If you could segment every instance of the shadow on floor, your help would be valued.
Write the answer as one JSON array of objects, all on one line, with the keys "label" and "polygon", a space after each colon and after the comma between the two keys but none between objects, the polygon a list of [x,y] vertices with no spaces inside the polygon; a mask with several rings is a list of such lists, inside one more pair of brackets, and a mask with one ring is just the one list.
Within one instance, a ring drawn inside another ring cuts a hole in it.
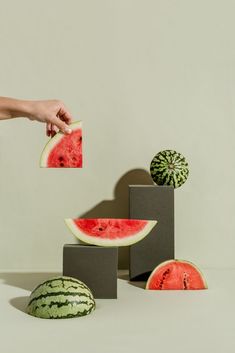
[{"label": "shadow on floor", "polygon": [[145,280],[144,282],[140,281],[137,282],[133,281],[129,281],[128,284],[141,289],[145,289],[146,285],[146,284]]},{"label": "shadow on floor", "polygon": [[[124,174],[117,182],[115,186],[114,193],[114,199],[108,200],[104,200],[99,203],[92,208],[81,215],[78,215],[79,218],[129,218],[129,185],[154,185],[150,175],[147,170],[141,169],[133,169]],[[127,269],[129,266],[129,247],[119,247],[119,263],[118,265],[119,269]]]},{"label": "shadow on floor", "polygon": [[10,305],[16,309],[24,313],[26,313],[27,303],[28,305],[29,297],[27,296],[20,296],[22,297],[17,297],[13,298],[10,300],[9,301]]},{"label": "shadow on floor", "polygon": [[[37,285],[43,282],[52,277],[53,277],[57,276],[62,274],[61,273],[55,272],[43,272],[39,273],[39,272],[35,273],[15,272],[7,273],[9,272],[4,272],[0,273],[0,282],[7,285],[27,290],[31,292]],[[9,304],[16,309],[24,313],[26,313],[26,308],[29,300],[29,296],[19,296],[21,297],[16,297],[9,300]]]},{"label": "shadow on floor", "polygon": [[147,281],[151,273],[151,271],[147,272],[146,272],[133,278],[131,279],[133,280],[129,280],[129,284],[136,287],[143,289],[145,289]]},{"label": "shadow on floor", "polygon": [[48,273],[48,272],[27,273],[23,272],[15,273],[11,272],[13,273],[0,273],[0,281],[5,284],[16,287],[31,291],[39,284],[48,279],[57,276],[62,274],[60,273],[53,272]]},{"label": "shadow on floor", "polygon": [[129,271],[127,270],[120,270],[119,268],[117,278],[122,280],[129,281]]},{"label": "shadow on floor", "polygon": [[139,279],[135,281],[135,280],[130,281],[129,272],[130,271],[124,270],[119,270],[118,273],[118,279],[120,279],[128,282],[129,285],[133,286],[138,288],[145,289],[146,283],[146,281],[139,278]]}]

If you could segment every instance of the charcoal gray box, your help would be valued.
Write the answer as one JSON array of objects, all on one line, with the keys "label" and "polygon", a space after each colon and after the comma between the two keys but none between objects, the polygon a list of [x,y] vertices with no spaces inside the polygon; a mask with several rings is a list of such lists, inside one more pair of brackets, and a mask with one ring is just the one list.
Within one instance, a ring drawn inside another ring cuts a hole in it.
[{"label": "charcoal gray box", "polygon": [[118,249],[115,247],[101,247],[89,245],[73,244],[65,244],[63,250],[63,275],[74,277],[84,282],[91,290],[95,298],[105,299],[113,299],[117,298],[117,275],[118,253]]},{"label": "charcoal gray box", "polygon": [[166,260],[174,258],[174,188],[170,186],[140,185],[129,185],[130,207],[130,218],[139,219],[157,220],[158,224],[153,229],[146,238],[130,247],[130,279],[141,280],[146,280],[153,269],[160,263]]}]

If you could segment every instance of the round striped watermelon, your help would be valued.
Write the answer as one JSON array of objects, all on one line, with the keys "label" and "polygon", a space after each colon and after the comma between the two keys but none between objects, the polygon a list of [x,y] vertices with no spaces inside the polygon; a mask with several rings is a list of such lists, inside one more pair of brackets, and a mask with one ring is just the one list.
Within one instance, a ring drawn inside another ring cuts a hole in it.
[{"label": "round striped watermelon", "polygon": [[188,177],[189,173],[188,163],[183,155],[173,150],[164,150],[155,155],[155,156],[151,162],[150,166],[150,170],[151,176],[154,182],[159,185],[170,185],[177,188],[184,184]]},{"label": "round striped watermelon", "polygon": [[59,131],[53,138],[51,138],[44,148],[41,156],[40,163],[40,167],[53,168],[82,168],[82,124],[79,120],[78,122],[74,122],[69,126],[72,131],[71,134],[66,135]]},{"label": "round striped watermelon", "polygon": [[155,268],[151,274],[148,280],[146,285],[146,289],[155,290],[192,290],[207,289],[207,285],[205,279],[200,271],[195,265],[188,261],[182,260],[169,260],[162,263]]},{"label": "round striped watermelon", "polygon": [[94,245],[103,246],[124,246],[131,245],[141,240],[148,235],[152,228],[156,225],[157,221],[151,220],[123,219],[104,218],[88,219],[81,219],[65,219],[65,222],[72,233],[80,240],[86,243]]},{"label": "round striped watermelon", "polygon": [[54,277],[37,286],[32,292],[30,296],[27,311],[28,314],[36,317],[48,319],[58,319],[78,317],[90,314],[95,308],[95,301],[89,288],[81,281],[71,277],[63,276]]}]

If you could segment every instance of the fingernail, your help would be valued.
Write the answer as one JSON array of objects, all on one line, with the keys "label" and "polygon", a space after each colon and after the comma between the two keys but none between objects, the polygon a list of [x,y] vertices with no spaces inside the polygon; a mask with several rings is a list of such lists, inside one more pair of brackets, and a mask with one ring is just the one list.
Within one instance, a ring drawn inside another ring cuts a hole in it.
[{"label": "fingernail", "polygon": [[69,128],[65,128],[65,132],[69,134],[73,131]]}]

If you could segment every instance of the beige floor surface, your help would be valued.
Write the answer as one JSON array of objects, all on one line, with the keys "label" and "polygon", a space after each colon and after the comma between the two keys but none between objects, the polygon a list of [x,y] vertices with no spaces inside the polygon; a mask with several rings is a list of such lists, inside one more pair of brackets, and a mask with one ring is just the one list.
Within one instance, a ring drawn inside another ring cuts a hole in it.
[{"label": "beige floor surface", "polygon": [[204,270],[210,289],[203,291],[146,291],[139,285],[131,284],[125,279],[118,279],[118,300],[97,300],[97,310],[86,317],[63,320],[44,320],[31,317],[23,312],[32,288],[43,280],[48,278],[53,274],[43,273],[0,273],[0,353],[79,353],[105,353],[128,352],[142,353],[150,350],[157,353],[187,353],[207,353],[235,353],[235,270]]}]

